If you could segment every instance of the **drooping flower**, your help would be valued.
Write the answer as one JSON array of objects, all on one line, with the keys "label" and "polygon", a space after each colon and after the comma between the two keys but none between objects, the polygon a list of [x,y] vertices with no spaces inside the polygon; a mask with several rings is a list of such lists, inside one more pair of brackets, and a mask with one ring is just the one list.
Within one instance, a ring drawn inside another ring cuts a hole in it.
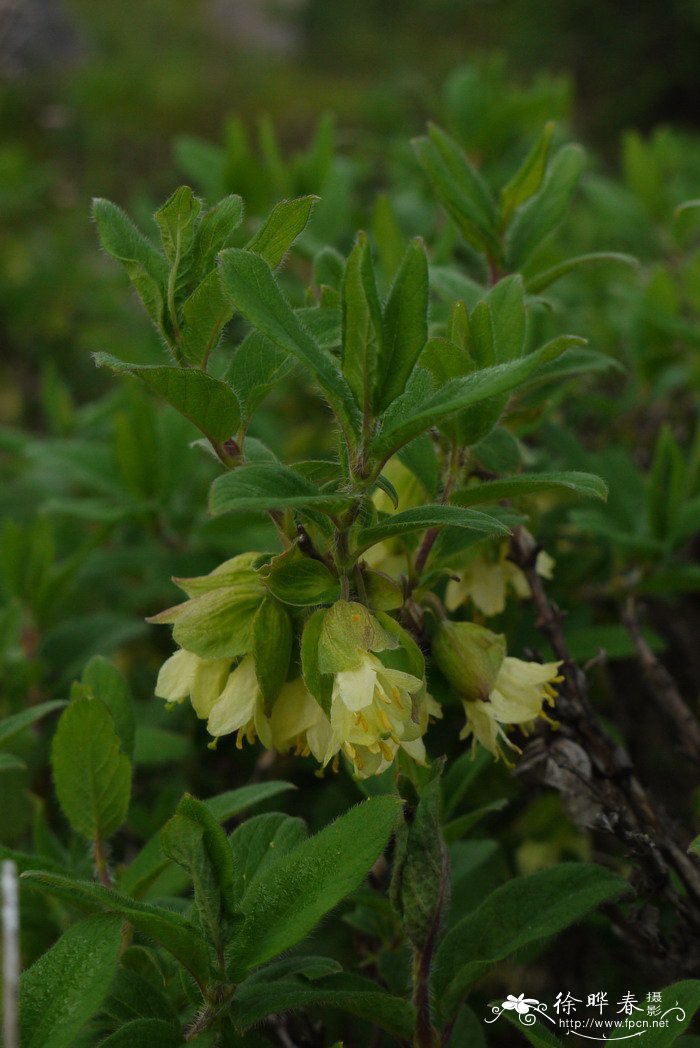
[{"label": "drooping flower", "polygon": [[[487,617],[501,613],[505,608],[509,588],[519,597],[524,599],[530,596],[530,588],[523,571],[508,558],[508,543],[501,543],[494,558],[492,547],[479,546],[474,552],[470,561],[458,570],[459,578],[448,581],[445,599],[448,610],[453,611],[469,600]],[[540,550],[535,565],[538,574],[544,578],[552,578],[555,561],[546,551]]]},{"label": "drooping flower", "polygon": [[[306,659],[306,677],[324,679],[329,683],[328,705],[331,733],[323,764],[341,750],[351,762],[359,778],[381,773],[392,763],[400,746],[415,760],[425,763],[425,751],[422,739],[431,714],[439,715],[439,708],[426,692],[422,655],[412,640],[395,621],[380,613],[374,615],[358,603],[339,601],[318,618],[318,643],[309,656],[309,645],[302,644],[302,660]],[[390,665],[391,656],[404,666]]]},{"label": "drooping flower", "polygon": [[473,623],[444,621],[441,625],[433,642],[432,650],[436,663],[449,682],[462,699],[466,720],[460,738],[473,738],[474,745],[479,742],[497,757],[505,758],[504,746],[520,753],[518,748],[507,736],[504,726],[517,725],[524,731],[538,716],[548,718],[543,709],[543,705],[555,706],[556,686],[564,679],[558,674],[560,662],[541,664],[524,661],[507,655],[505,637]]},{"label": "drooping flower", "polygon": [[357,667],[335,673],[331,702],[330,721],[335,741],[350,759],[359,774],[365,776],[380,773],[392,762],[399,746],[408,746],[420,742],[417,752],[423,763],[425,758],[422,746],[419,696],[425,689],[424,681],[406,672],[385,667],[376,655],[366,652]]},{"label": "drooping flower", "polygon": [[272,744],[272,734],[269,719],[265,711],[263,696],[257,678],[253,656],[247,654],[229,675],[225,685],[210,709],[206,728],[212,736],[216,738],[237,732],[236,746],[241,749],[244,739],[253,744],[257,736],[268,749]]},{"label": "drooping flower", "polygon": [[170,703],[182,703],[188,696],[194,709],[199,718],[206,719],[223,688],[231,668],[231,659],[206,660],[184,649],[180,649],[166,660],[159,672],[155,689],[155,696],[166,699]]},{"label": "drooping flower", "polygon": [[273,707],[270,719],[272,739],[272,744],[277,751],[284,752],[293,749],[297,756],[307,756],[311,754],[322,764],[326,763],[326,755],[331,747],[332,731],[329,718],[320,705],[309,691],[301,677],[284,685]]}]

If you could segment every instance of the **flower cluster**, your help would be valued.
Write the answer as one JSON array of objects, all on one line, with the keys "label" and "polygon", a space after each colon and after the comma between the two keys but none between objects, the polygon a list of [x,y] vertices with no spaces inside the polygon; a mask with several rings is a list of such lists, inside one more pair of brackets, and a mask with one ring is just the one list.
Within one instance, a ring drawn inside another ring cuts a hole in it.
[{"label": "flower cluster", "polygon": [[[150,621],[171,624],[179,649],[160,667],[155,694],[171,703],[190,702],[214,739],[235,734],[237,747],[259,740],[266,748],[313,756],[323,768],[345,756],[358,778],[379,774],[390,766],[401,751],[418,764],[426,764],[424,736],[432,718],[442,717],[440,706],[427,691],[424,656],[408,632],[386,612],[370,610],[362,603],[342,599],[315,611],[285,606],[264,585],[268,558],[252,553],[232,558],[206,576],[175,580],[189,599],[153,617]],[[431,648],[436,664],[462,700],[467,720],[460,737],[472,737],[497,756],[505,756],[505,748],[518,750],[503,728],[514,724],[523,729],[554,702],[559,664],[539,665],[508,656],[504,637],[474,623],[444,621],[439,625]]]}]

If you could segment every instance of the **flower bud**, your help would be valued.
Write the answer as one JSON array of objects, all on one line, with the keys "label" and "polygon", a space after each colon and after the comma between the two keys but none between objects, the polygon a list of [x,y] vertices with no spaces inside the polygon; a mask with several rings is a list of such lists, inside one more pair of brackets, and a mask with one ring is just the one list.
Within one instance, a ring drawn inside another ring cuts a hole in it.
[{"label": "flower bud", "polygon": [[488,700],[506,654],[506,642],[504,637],[474,623],[443,621],[432,644],[432,653],[437,666],[460,697],[465,701]]}]

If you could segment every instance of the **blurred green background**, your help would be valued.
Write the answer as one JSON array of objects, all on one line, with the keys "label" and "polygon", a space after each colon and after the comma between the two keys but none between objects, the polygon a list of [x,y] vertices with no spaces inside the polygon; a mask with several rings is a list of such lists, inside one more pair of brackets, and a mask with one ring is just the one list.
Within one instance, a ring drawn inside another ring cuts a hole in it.
[{"label": "blurred green background", "polygon": [[[0,5],[0,344],[3,362],[0,421],[42,425],[38,376],[48,368],[75,373],[72,387],[81,397],[103,387],[85,363],[88,350],[115,350],[137,335],[110,285],[116,274],[99,259],[87,216],[91,196],[106,196],[145,215],[186,175],[172,145],[184,134],[220,142],[227,119],[237,115],[250,132],[262,112],[272,117],[284,153],[308,142],[320,113],[331,109],[337,116],[336,144],[341,154],[365,166],[353,176],[381,187],[388,143],[421,131],[427,117],[449,119],[478,161],[486,133],[491,153],[507,162],[513,122],[523,134],[536,131],[547,117],[567,122],[615,168],[621,131],[632,126],[644,131],[666,120],[683,130],[698,124],[700,0],[605,3],[574,0],[355,0],[352,4],[310,0],[58,0],[4,0]],[[484,83],[500,105],[496,121],[483,114]]]}]

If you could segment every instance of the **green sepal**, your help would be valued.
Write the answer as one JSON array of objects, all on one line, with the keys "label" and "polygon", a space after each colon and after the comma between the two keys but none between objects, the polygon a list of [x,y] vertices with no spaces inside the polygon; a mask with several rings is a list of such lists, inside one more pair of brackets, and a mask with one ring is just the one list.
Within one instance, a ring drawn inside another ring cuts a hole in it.
[{"label": "green sepal", "polygon": [[259,570],[259,576],[270,591],[279,601],[295,606],[312,606],[328,603],[338,599],[340,595],[340,581],[322,561],[306,555],[295,545],[283,553],[273,558]]},{"label": "green sepal", "polygon": [[362,577],[368,604],[373,612],[397,610],[402,607],[404,600],[404,595],[402,587],[388,575],[382,572],[372,570],[365,567],[362,571]]},{"label": "green sepal", "polygon": [[333,683],[333,675],[321,671],[319,664],[319,647],[323,625],[326,614],[326,609],[319,609],[310,616],[303,629],[300,648],[303,678],[309,691],[318,702],[326,714],[330,714],[331,698]]},{"label": "green sepal", "polygon": [[378,617],[370,613],[364,605],[354,602],[340,600],[327,610],[324,616],[319,642],[319,650],[318,659],[321,672],[331,674],[357,668],[360,664],[363,654],[372,651],[380,651],[398,646],[398,641],[379,624]]},{"label": "green sepal", "polygon": [[262,693],[266,712],[269,714],[287,678],[291,656],[293,635],[292,626],[288,613],[279,601],[266,596],[255,615],[252,626],[252,648],[258,684]]}]

